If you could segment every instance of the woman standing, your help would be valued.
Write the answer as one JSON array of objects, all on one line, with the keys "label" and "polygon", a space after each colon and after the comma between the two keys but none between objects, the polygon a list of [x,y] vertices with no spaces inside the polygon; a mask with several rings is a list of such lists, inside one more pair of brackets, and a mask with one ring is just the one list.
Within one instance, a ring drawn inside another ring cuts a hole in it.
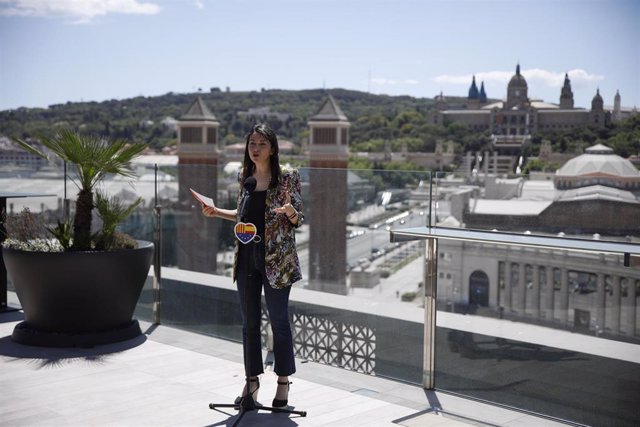
[{"label": "woman standing", "polygon": [[[274,339],[274,371],[278,376],[276,393],[272,407],[284,407],[288,404],[289,378],[295,371],[292,337],[288,312],[289,294],[293,283],[301,279],[300,267],[296,250],[294,229],[301,226],[303,221],[300,178],[297,170],[281,167],[279,163],[277,138],[275,132],[265,124],[258,124],[253,127],[246,140],[243,168],[239,177],[240,189],[244,188],[245,181],[252,176],[256,181],[256,186],[251,195],[244,218],[240,218],[238,209],[232,210],[203,206],[203,215],[210,217],[218,217],[228,220],[255,224],[256,236],[247,245],[237,241],[234,263],[234,279],[237,283],[243,322],[243,340],[245,371],[248,378],[241,395],[236,400],[237,404],[249,392],[256,401],[259,386],[258,375],[263,373],[260,330],[261,318],[261,292],[263,287]],[[245,191],[240,190],[238,198],[239,204]]]}]

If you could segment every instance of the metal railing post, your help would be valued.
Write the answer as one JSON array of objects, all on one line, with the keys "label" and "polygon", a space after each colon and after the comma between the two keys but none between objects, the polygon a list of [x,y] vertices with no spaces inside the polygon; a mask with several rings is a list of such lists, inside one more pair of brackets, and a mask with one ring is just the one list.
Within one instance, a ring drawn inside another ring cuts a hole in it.
[{"label": "metal railing post", "polygon": [[161,284],[162,249],[161,243],[162,239],[161,208],[158,202],[157,188],[158,184],[157,176],[158,168],[157,163],[155,166],[155,190],[154,223],[154,243],[155,247],[154,258],[154,276],[153,285],[152,320],[154,324],[160,324]]},{"label": "metal railing post", "polygon": [[424,291],[424,330],[423,387],[427,389],[431,389],[435,388],[435,346],[436,324],[437,277],[438,273],[437,265],[438,255],[438,240],[435,238],[427,238],[425,244]]}]

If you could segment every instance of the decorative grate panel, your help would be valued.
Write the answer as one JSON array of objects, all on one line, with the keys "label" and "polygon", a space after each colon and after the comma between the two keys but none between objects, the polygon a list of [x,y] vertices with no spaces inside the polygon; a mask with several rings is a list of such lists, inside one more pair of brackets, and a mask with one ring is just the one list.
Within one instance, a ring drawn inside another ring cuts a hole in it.
[{"label": "decorative grate panel", "polygon": [[[375,355],[376,345],[375,330],[365,326],[355,324],[339,322],[324,318],[295,313],[292,316],[294,353],[296,357],[367,374],[375,374]],[[265,304],[262,306],[262,313],[261,332],[263,347],[271,350],[269,345],[271,332],[269,319]]]},{"label": "decorative grate panel", "polygon": [[373,374],[375,370],[375,331],[370,328],[354,324],[349,324],[323,318],[294,313],[292,317],[294,349],[296,355],[302,358],[362,373]]}]

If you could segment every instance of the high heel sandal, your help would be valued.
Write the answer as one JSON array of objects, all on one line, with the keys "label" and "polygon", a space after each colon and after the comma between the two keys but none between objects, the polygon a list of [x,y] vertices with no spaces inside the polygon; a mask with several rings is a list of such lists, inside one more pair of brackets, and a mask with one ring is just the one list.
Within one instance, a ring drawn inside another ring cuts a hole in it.
[{"label": "high heel sandal", "polygon": [[279,408],[287,406],[288,402],[288,395],[290,387],[291,381],[281,382],[282,381],[277,381],[278,386],[282,385],[286,385],[287,387],[287,399],[280,399],[274,398],[272,403],[272,407]]},{"label": "high heel sandal", "polygon": [[[249,378],[248,382],[251,383],[257,383],[256,387],[249,393],[247,391],[247,384],[245,384],[245,389],[243,389],[243,393],[241,396],[237,396],[235,400],[234,399],[234,404],[238,405],[241,404],[242,400],[247,394],[250,394],[255,402],[257,402],[258,391],[260,387],[259,377],[255,377],[253,378]],[[249,389],[251,388],[249,385]]]}]

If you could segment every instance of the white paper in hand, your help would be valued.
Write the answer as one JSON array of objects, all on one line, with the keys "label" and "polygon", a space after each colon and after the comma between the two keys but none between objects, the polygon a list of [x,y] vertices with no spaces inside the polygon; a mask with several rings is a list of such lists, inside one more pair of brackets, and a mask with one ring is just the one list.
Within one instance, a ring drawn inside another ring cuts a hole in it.
[{"label": "white paper in hand", "polygon": [[203,195],[190,188],[190,190],[194,198],[204,205],[211,207],[215,207],[213,200],[209,197]]}]

